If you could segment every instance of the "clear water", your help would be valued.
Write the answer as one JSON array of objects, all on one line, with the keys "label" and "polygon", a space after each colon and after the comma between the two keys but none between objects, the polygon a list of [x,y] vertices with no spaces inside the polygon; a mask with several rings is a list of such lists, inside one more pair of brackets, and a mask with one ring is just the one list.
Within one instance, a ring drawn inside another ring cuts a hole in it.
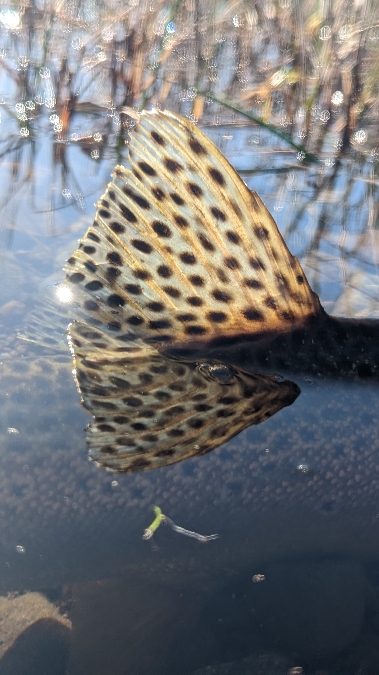
[{"label": "clear water", "polygon": [[[31,345],[14,338],[17,331],[24,331],[29,311],[43,303],[61,277],[61,268],[94,217],[94,204],[103,192],[117,158],[115,130],[102,140],[99,157],[93,136],[107,128],[109,110],[76,114],[69,132],[92,137],[89,148],[73,139],[66,144],[51,132],[50,110],[44,110],[34,142],[4,153],[0,170],[2,221],[0,233],[0,353],[2,385],[0,391],[0,583],[1,673],[136,674],[188,674],[212,665],[211,673],[268,673],[316,673],[373,675],[377,672],[379,619],[379,444],[377,430],[378,386],[370,383],[345,383],[304,375],[293,377],[302,390],[298,400],[263,424],[247,430],[210,454],[155,471],[125,476],[108,473],[88,461],[84,432],[89,416],[81,406],[72,376],[68,350],[58,370],[56,357],[43,354],[39,362]],[[376,187],[376,165],[371,147],[363,154],[353,149],[336,169],[332,151],[323,154],[321,165],[304,167],[270,133],[235,122],[204,129],[273,213],[291,251],[300,258],[309,281],[330,314],[377,317],[379,304]],[[219,539],[203,544],[161,525],[151,542],[141,536],[154,517],[151,506],[156,505],[178,525],[203,534],[218,533]],[[14,121],[4,110],[3,139],[19,137]],[[8,104],[17,102],[19,94],[5,77]],[[329,187],[320,193],[320,183],[329,176]],[[41,594],[51,609],[42,609]],[[14,600],[25,600],[16,610]]]}]

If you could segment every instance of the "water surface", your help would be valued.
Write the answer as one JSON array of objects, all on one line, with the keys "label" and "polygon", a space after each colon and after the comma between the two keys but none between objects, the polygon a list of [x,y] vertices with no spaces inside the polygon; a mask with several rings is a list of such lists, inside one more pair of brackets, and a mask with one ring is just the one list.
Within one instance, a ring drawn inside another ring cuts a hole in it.
[{"label": "water surface", "polygon": [[[64,118],[56,90],[51,108],[48,94],[54,82],[43,70],[39,89],[28,99],[19,81],[3,73],[6,90],[3,120],[3,155],[1,168],[0,295],[1,378],[0,403],[0,595],[19,593],[33,604],[28,625],[22,625],[9,595],[3,608],[4,624],[12,635],[2,654],[3,672],[112,673],[190,673],[213,664],[237,663],[217,672],[286,673],[299,666],[307,673],[376,673],[378,631],[379,455],[377,428],[378,386],[370,381],[344,383],[299,373],[292,378],[302,391],[296,401],[259,426],[253,426],[209,454],[154,471],[125,475],[110,474],[88,461],[84,429],[90,418],[80,404],[62,324],[62,348],[54,352],[16,338],[17,331],[27,335],[31,312],[49,303],[62,276],[61,268],[94,217],[94,204],[103,192],[116,161],[126,156],[120,115],[112,107],[86,108],[72,116],[66,136],[55,128]],[[377,157],[369,121],[343,158],[338,158],[338,132],[332,129],[315,165],[300,161],[296,152],[265,129],[223,113],[222,124],[214,125],[221,108],[209,101],[203,122],[205,131],[262,198],[275,218],[291,251],[299,257],[309,281],[328,313],[352,317],[377,317],[379,305],[376,186]],[[219,538],[204,545],[161,525],[152,544],[141,536],[152,520],[154,503],[178,525],[201,534],[217,533]],[[170,105],[189,110],[191,97],[171,96]],[[10,31],[7,38],[21,46],[20,33]],[[41,597],[46,598],[55,611],[46,612]],[[37,105],[40,115],[26,123],[20,116],[33,117]],[[12,49],[9,41],[4,47],[7,59]],[[84,13],[97,9],[88,3]],[[41,336],[50,330],[41,324]]]}]

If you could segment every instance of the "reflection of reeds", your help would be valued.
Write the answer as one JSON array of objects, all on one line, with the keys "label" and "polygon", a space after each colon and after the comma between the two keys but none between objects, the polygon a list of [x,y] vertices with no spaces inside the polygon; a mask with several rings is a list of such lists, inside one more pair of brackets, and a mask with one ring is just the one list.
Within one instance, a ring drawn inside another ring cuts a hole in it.
[{"label": "reflection of reeds", "polygon": [[[69,202],[81,207],[80,182],[67,158],[67,146],[75,143],[95,161],[109,148],[121,159],[128,130],[128,117],[122,114],[126,107],[162,106],[171,108],[204,123],[243,123],[242,110],[250,125],[263,127],[263,143],[275,133],[278,147],[292,149],[297,155],[297,168],[318,157],[319,165],[297,173],[314,180],[314,188],[299,199],[292,222],[286,224],[286,237],[297,231],[313,201],[319,201],[317,224],[312,230],[312,250],[318,251],[327,236],[330,218],[336,223],[336,208],[325,198],[343,174],[339,164],[347,150],[354,150],[354,157],[361,158],[364,177],[368,181],[379,159],[372,153],[370,167],[362,163],[376,143],[375,131],[379,109],[379,6],[367,0],[351,8],[340,0],[326,5],[313,0],[268,2],[259,0],[252,5],[248,0],[131,0],[128,4],[105,0],[79,0],[39,5],[33,0],[0,9],[0,19],[3,29],[0,38],[0,81],[5,92],[2,108],[4,136],[0,138],[0,156],[9,158],[9,188],[3,188],[3,204],[11,208],[11,197],[34,176],[35,143],[42,133],[52,138],[52,164],[59,187],[49,207],[51,211],[68,203],[63,194],[71,195]],[[349,250],[357,255],[368,217],[371,229],[376,228],[375,181],[371,180],[361,194],[362,212],[357,221],[363,223],[355,246]],[[343,199],[347,205],[353,178],[346,175]],[[287,177],[278,175],[278,190],[282,190]],[[341,220],[351,218],[344,208],[340,208]]]},{"label": "reflection of reeds", "polygon": [[[142,106],[153,103],[190,113],[208,118],[229,119],[231,115],[214,102],[214,97],[247,107],[250,113],[268,124],[274,124],[295,142],[314,152],[319,152],[329,131],[340,140],[343,150],[348,147],[355,130],[373,117],[379,107],[378,63],[379,9],[367,0],[353,9],[338,1],[327,7],[313,0],[271,3],[260,0],[252,6],[247,0],[192,0],[186,3],[182,0],[130,2],[127,6],[104,1],[93,2],[79,0],[75,3],[52,3],[42,10],[32,3],[20,6],[12,28],[5,32],[1,40],[4,53],[1,64],[17,91],[15,99],[21,102],[38,99],[40,111],[53,110],[60,117],[63,135],[78,102],[92,102],[116,113],[123,106]],[[213,104],[206,98],[204,108],[194,103],[198,89],[212,94]]]},{"label": "reflection of reeds", "polygon": [[[281,224],[285,240],[293,246],[292,242],[298,242],[296,252],[305,266],[307,275],[313,289],[322,295],[322,287],[328,273],[328,261],[334,261],[335,291],[339,289],[338,279],[342,287],[360,269],[374,274],[378,263],[378,183],[375,177],[376,165],[358,156],[355,162],[337,160],[321,170],[317,167],[297,172],[294,180],[296,187],[296,196],[292,208],[286,210],[287,221]],[[285,193],[289,199],[294,186],[289,184],[289,171],[287,175],[282,173],[270,174],[270,193],[278,195]]]}]

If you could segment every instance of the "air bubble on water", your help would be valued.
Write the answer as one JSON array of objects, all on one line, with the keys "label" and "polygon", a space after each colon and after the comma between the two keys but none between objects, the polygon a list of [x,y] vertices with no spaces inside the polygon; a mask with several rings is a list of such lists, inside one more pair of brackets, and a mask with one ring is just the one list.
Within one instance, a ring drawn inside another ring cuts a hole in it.
[{"label": "air bubble on water", "polygon": [[298,122],[300,122],[304,120],[306,116],[306,111],[304,107],[300,107],[296,112],[296,118]]},{"label": "air bubble on water", "polygon": [[258,583],[262,582],[266,580],[266,578],[264,574],[256,574],[252,576],[252,579],[253,583]]},{"label": "air bubble on water", "polygon": [[85,209],[85,202],[81,193],[78,193],[76,199],[77,205],[83,212]]},{"label": "air bubble on water", "polygon": [[82,40],[78,37],[74,37],[72,40],[71,44],[74,50],[78,50],[82,49],[83,45]]},{"label": "air bubble on water", "polygon": [[331,101],[333,105],[338,106],[342,104],[344,100],[344,95],[342,91],[338,90],[334,92],[331,98]]},{"label": "air bubble on water", "polygon": [[309,465],[305,463],[302,463],[298,465],[297,464],[296,469],[299,473],[306,474],[310,472],[310,467]]},{"label": "air bubble on water", "polygon": [[50,72],[49,68],[45,67],[41,67],[40,70],[40,77],[43,79],[48,79],[50,76]]},{"label": "air bubble on water", "polygon": [[18,65],[20,69],[26,69],[28,66],[30,59],[29,59],[25,56],[19,56],[18,59]]},{"label": "air bubble on water", "polygon": [[24,127],[20,128],[20,135],[24,137],[30,136],[29,135],[29,129],[27,127]]},{"label": "air bubble on water", "polygon": [[20,434],[19,430],[17,428],[9,427],[7,430],[8,434],[16,435]]},{"label": "air bubble on water", "polygon": [[[105,42],[111,42],[113,38],[114,33],[114,29],[110,26],[106,26],[102,31],[102,40]],[[116,34],[116,40],[118,36]]]},{"label": "air bubble on water", "polygon": [[362,130],[358,130],[353,136],[353,139],[356,143],[361,144],[363,144],[367,139],[367,133],[365,130],[361,129]]},{"label": "air bubble on water", "polygon": [[179,99],[182,101],[194,100],[195,99],[197,95],[197,91],[193,87],[189,87],[191,88],[181,90],[179,93]]},{"label": "air bubble on water", "polygon": [[166,32],[170,34],[171,34],[175,33],[176,29],[175,23],[171,21],[171,22],[168,23],[166,27]]},{"label": "air bubble on water", "polygon": [[326,40],[330,39],[331,35],[331,31],[330,27],[326,25],[327,26],[324,26],[320,29],[319,36],[321,40]]},{"label": "air bubble on water", "polygon": [[198,364],[198,368],[201,373],[207,377],[212,379],[222,384],[230,384],[234,379],[234,370],[225,364],[210,364],[206,362]]},{"label": "air bubble on water", "polygon": [[320,120],[322,123],[326,123],[329,121],[330,117],[330,112],[327,110],[323,110],[320,115]]},{"label": "air bubble on water", "polygon": [[111,487],[114,488],[118,486],[119,484],[119,483],[117,480],[113,480],[111,483]]},{"label": "air bubble on water", "polygon": [[32,111],[33,110],[35,110],[36,105],[34,101],[30,100],[29,100],[25,102],[25,108]]},{"label": "air bubble on water", "polygon": [[21,554],[25,554],[26,552],[26,550],[24,546],[20,545],[16,545],[16,547],[15,548],[17,553]]},{"label": "air bubble on water", "polygon": [[341,41],[345,41],[349,39],[352,32],[352,25],[350,24],[344,24],[339,31],[338,36]]},{"label": "air bubble on water", "polygon": [[50,97],[45,97],[43,103],[44,101],[44,105],[48,108],[54,108],[56,104],[56,100],[54,96],[48,96]]},{"label": "air bubble on water", "polygon": [[200,446],[199,445],[195,445],[193,446],[195,450],[199,450],[200,448]]},{"label": "air bubble on water", "polygon": [[102,136],[99,132],[95,132],[97,133],[93,134],[93,138],[95,142],[101,142],[102,140]]},{"label": "air bubble on water", "polygon": [[96,160],[99,159],[100,155],[99,150],[95,149],[91,151],[91,158]]}]

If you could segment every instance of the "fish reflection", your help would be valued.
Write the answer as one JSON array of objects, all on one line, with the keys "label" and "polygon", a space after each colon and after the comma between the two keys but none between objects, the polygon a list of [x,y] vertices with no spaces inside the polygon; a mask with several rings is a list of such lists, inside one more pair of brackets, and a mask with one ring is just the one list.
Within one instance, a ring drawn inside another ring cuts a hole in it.
[{"label": "fish reflection", "polygon": [[379,376],[379,323],[349,321],[328,316],[311,288],[298,260],[290,253],[274,221],[257,194],[251,192],[215,146],[193,124],[173,112],[142,112],[129,143],[130,168],[116,167],[113,178],[98,205],[95,220],[66,264],[66,279],[76,318],[69,331],[77,381],[86,408],[96,417],[86,432],[91,458],[114,471],[131,472],[166,465],[215,448],[249,426],[263,421],[296,399],[300,389],[291,382],[278,380],[271,372],[311,373],[348,378]]},{"label": "fish reflection", "polygon": [[284,407],[291,405],[300,393],[299,386],[276,375],[252,373],[221,363],[202,361],[195,363],[183,363],[168,359],[150,346],[130,343],[122,354],[109,350],[105,353],[88,351],[88,342],[93,340],[93,334],[84,324],[74,323],[71,327],[71,341],[76,343],[75,352],[76,378],[85,406],[94,417],[87,430],[87,441],[90,458],[106,468],[122,473],[129,473],[162,467],[198,455],[203,455],[217,447],[248,427],[265,421]]}]

